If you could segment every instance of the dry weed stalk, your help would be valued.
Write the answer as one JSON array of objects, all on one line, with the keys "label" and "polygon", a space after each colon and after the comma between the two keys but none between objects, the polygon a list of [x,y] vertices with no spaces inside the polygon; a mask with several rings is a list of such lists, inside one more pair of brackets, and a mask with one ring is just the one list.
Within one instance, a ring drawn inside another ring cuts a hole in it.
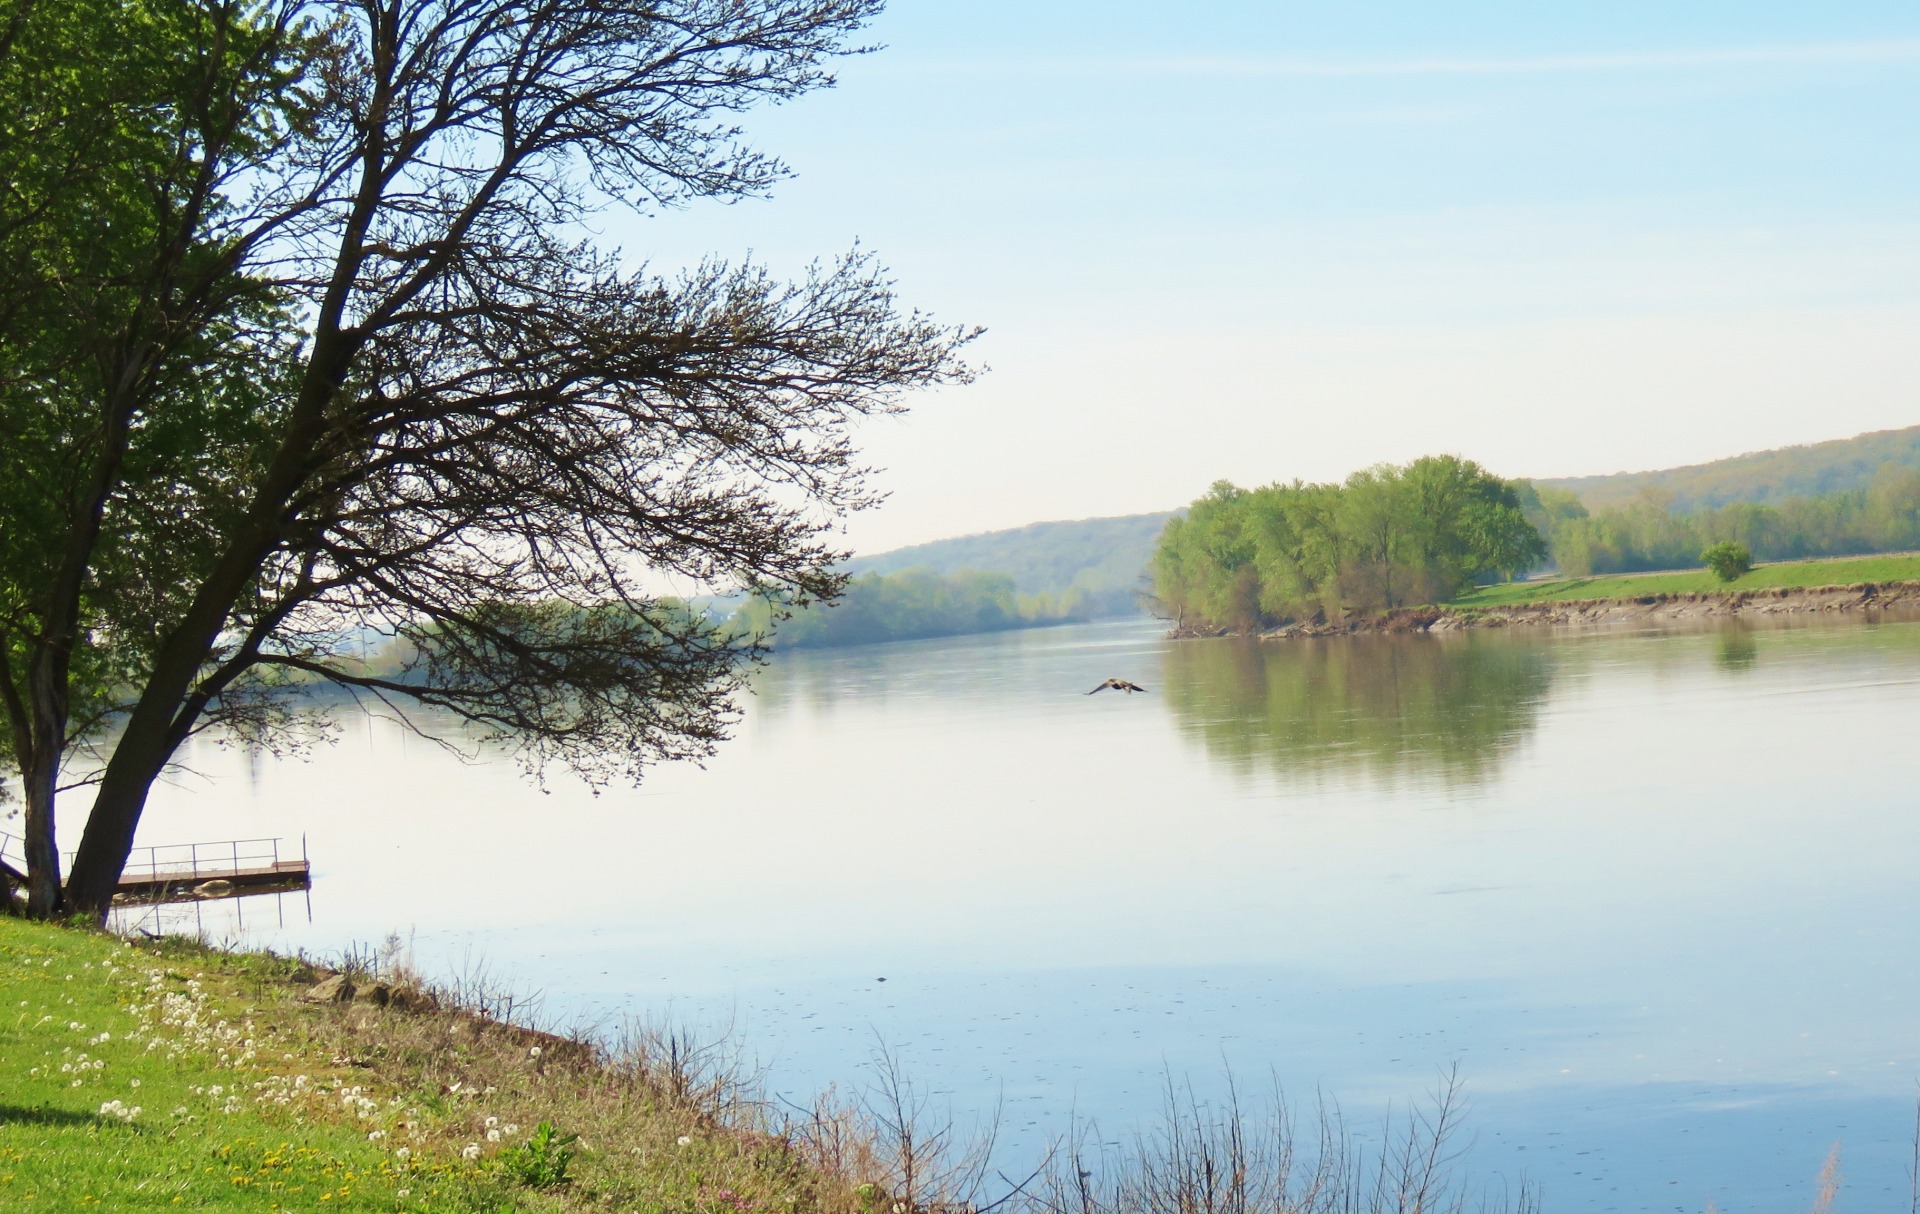
[{"label": "dry weed stalk", "polygon": [[1403,1128],[1387,1123],[1377,1156],[1372,1157],[1347,1128],[1337,1108],[1321,1103],[1310,1148],[1305,1146],[1277,1082],[1262,1107],[1249,1111],[1230,1075],[1224,1098],[1216,1104],[1200,1100],[1191,1087],[1167,1078],[1161,1124],[1154,1133],[1137,1135],[1127,1150],[1107,1149],[1090,1157],[1083,1132],[1030,1196],[1036,1214],[1460,1214],[1469,1209],[1509,1209],[1525,1214],[1535,1209],[1533,1191],[1524,1184],[1512,1200],[1474,1194],[1453,1175],[1458,1153],[1453,1144],[1463,1103],[1460,1077],[1456,1070],[1445,1073],[1427,1108],[1411,1111]]},{"label": "dry weed stalk", "polygon": [[1920,1214],[1920,1099],[1916,1099],[1915,1122],[1912,1143],[1912,1151],[1909,1163],[1910,1199],[1910,1214]]},{"label": "dry weed stalk", "polygon": [[876,1081],[863,1107],[866,1117],[854,1123],[872,1144],[864,1148],[881,1170],[874,1178],[891,1195],[890,1214],[909,1214],[916,1211],[948,1211],[957,1214],[975,1214],[1007,1203],[1012,1193],[984,1205],[981,1201],[997,1139],[1001,1111],[998,1107],[970,1133],[963,1133],[950,1114],[938,1117],[929,1114],[929,1098],[908,1078],[899,1056],[881,1042],[872,1055]]},{"label": "dry weed stalk", "polygon": [[830,1087],[816,1097],[811,1107],[801,1108],[787,1118],[783,1128],[785,1133],[807,1164],[823,1175],[847,1178],[880,1176],[883,1170],[876,1149],[876,1137],[860,1103],[842,1097],[836,1088]]},{"label": "dry weed stalk", "polygon": [[693,1115],[703,1124],[763,1131],[768,1123],[769,1108],[763,1096],[764,1072],[748,1064],[730,1028],[705,1040],[689,1027],[658,1018],[626,1020],[609,1049],[607,1067],[627,1083],[650,1091],[662,1106]]},{"label": "dry weed stalk", "polygon": [[1837,1142],[1831,1150],[1818,1175],[1815,1201],[1808,1214],[1831,1214],[1833,1203],[1841,1182],[1840,1162],[1841,1146]]}]

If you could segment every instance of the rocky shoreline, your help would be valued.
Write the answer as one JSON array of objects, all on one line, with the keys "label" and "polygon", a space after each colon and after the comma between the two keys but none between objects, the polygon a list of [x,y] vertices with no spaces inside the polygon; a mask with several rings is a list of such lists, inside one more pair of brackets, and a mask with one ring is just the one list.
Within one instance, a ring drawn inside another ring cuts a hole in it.
[{"label": "rocky shoreline", "polygon": [[1793,587],[1561,601],[1485,607],[1440,607],[1402,608],[1377,615],[1333,621],[1302,621],[1254,632],[1175,627],[1173,637],[1188,638],[1236,635],[1280,639],[1383,633],[1448,632],[1470,629],[1532,626],[1595,627],[1629,623],[1642,624],[1753,616],[1830,615],[1877,616],[1881,611],[1906,609],[1920,612],[1920,581],[1797,588]]}]

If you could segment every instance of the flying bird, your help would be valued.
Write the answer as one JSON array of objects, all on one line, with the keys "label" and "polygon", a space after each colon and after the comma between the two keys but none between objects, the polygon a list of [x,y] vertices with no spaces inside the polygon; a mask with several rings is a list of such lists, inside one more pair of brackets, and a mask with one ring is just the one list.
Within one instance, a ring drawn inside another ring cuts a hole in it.
[{"label": "flying bird", "polygon": [[1129,694],[1136,692],[1146,692],[1147,689],[1124,679],[1116,678],[1109,678],[1085,694],[1091,695],[1101,691],[1110,689],[1125,692]]}]

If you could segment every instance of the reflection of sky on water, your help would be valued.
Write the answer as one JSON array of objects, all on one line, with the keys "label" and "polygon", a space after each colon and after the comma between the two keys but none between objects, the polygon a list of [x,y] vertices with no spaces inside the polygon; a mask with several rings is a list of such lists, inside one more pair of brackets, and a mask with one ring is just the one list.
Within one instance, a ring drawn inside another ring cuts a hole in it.
[{"label": "reflection of sky on water", "polygon": [[[279,764],[203,747],[192,762],[220,780],[161,792],[142,841],[308,832],[319,873],[313,917],[279,938],[321,948],[407,930],[430,967],[485,963],[497,975],[544,989],[553,1012],[602,1020],[646,1008],[737,1028],[785,1091],[856,1077],[878,1033],[963,1112],[1004,1097],[1015,1147],[1076,1111],[1116,1137],[1154,1107],[1164,1069],[1208,1082],[1223,1064],[1340,1098],[1356,1121],[1430,1088],[1437,1068],[1459,1059],[1472,1092],[1479,1173],[1536,1176],[1555,1210],[1783,1210],[1803,1207],[1828,1146],[1843,1139],[1853,1209],[1902,1193],[1920,1041],[1914,1033],[1918,755],[1909,740],[1920,701],[1920,624],[1651,635],[1480,634],[1301,647],[1162,642],[1148,626],[1110,625],[796,655],[767,674],[740,734],[706,769],[661,769],[642,791],[533,790],[503,764],[465,764],[387,724],[357,720],[311,765]],[[1148,697],[1081,694],[1112,673],[1152,687]]]}]

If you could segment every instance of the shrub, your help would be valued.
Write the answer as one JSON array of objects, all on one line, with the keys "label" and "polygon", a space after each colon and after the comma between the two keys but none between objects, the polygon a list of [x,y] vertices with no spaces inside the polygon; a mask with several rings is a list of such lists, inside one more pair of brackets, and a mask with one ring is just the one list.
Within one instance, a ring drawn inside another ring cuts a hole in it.
[{"label": "shrub", "polygon": [[1752,569],[1752,554],[1745,545],[1732,541],[1721,541],[1708,546],[1700,555],[1701,562],[1722,582],[1732,582]]},{"label": "shrub", "polygon": [[550,1121],[542,1121],[530,1140],[500,1155],[501,1165],[507,1174],[524,1186],[535,1188],[551,1188],[567,1183],[567,1172],[575,1154],[570,1145],[578,1139],[577,1135],[559,1135]]}]

